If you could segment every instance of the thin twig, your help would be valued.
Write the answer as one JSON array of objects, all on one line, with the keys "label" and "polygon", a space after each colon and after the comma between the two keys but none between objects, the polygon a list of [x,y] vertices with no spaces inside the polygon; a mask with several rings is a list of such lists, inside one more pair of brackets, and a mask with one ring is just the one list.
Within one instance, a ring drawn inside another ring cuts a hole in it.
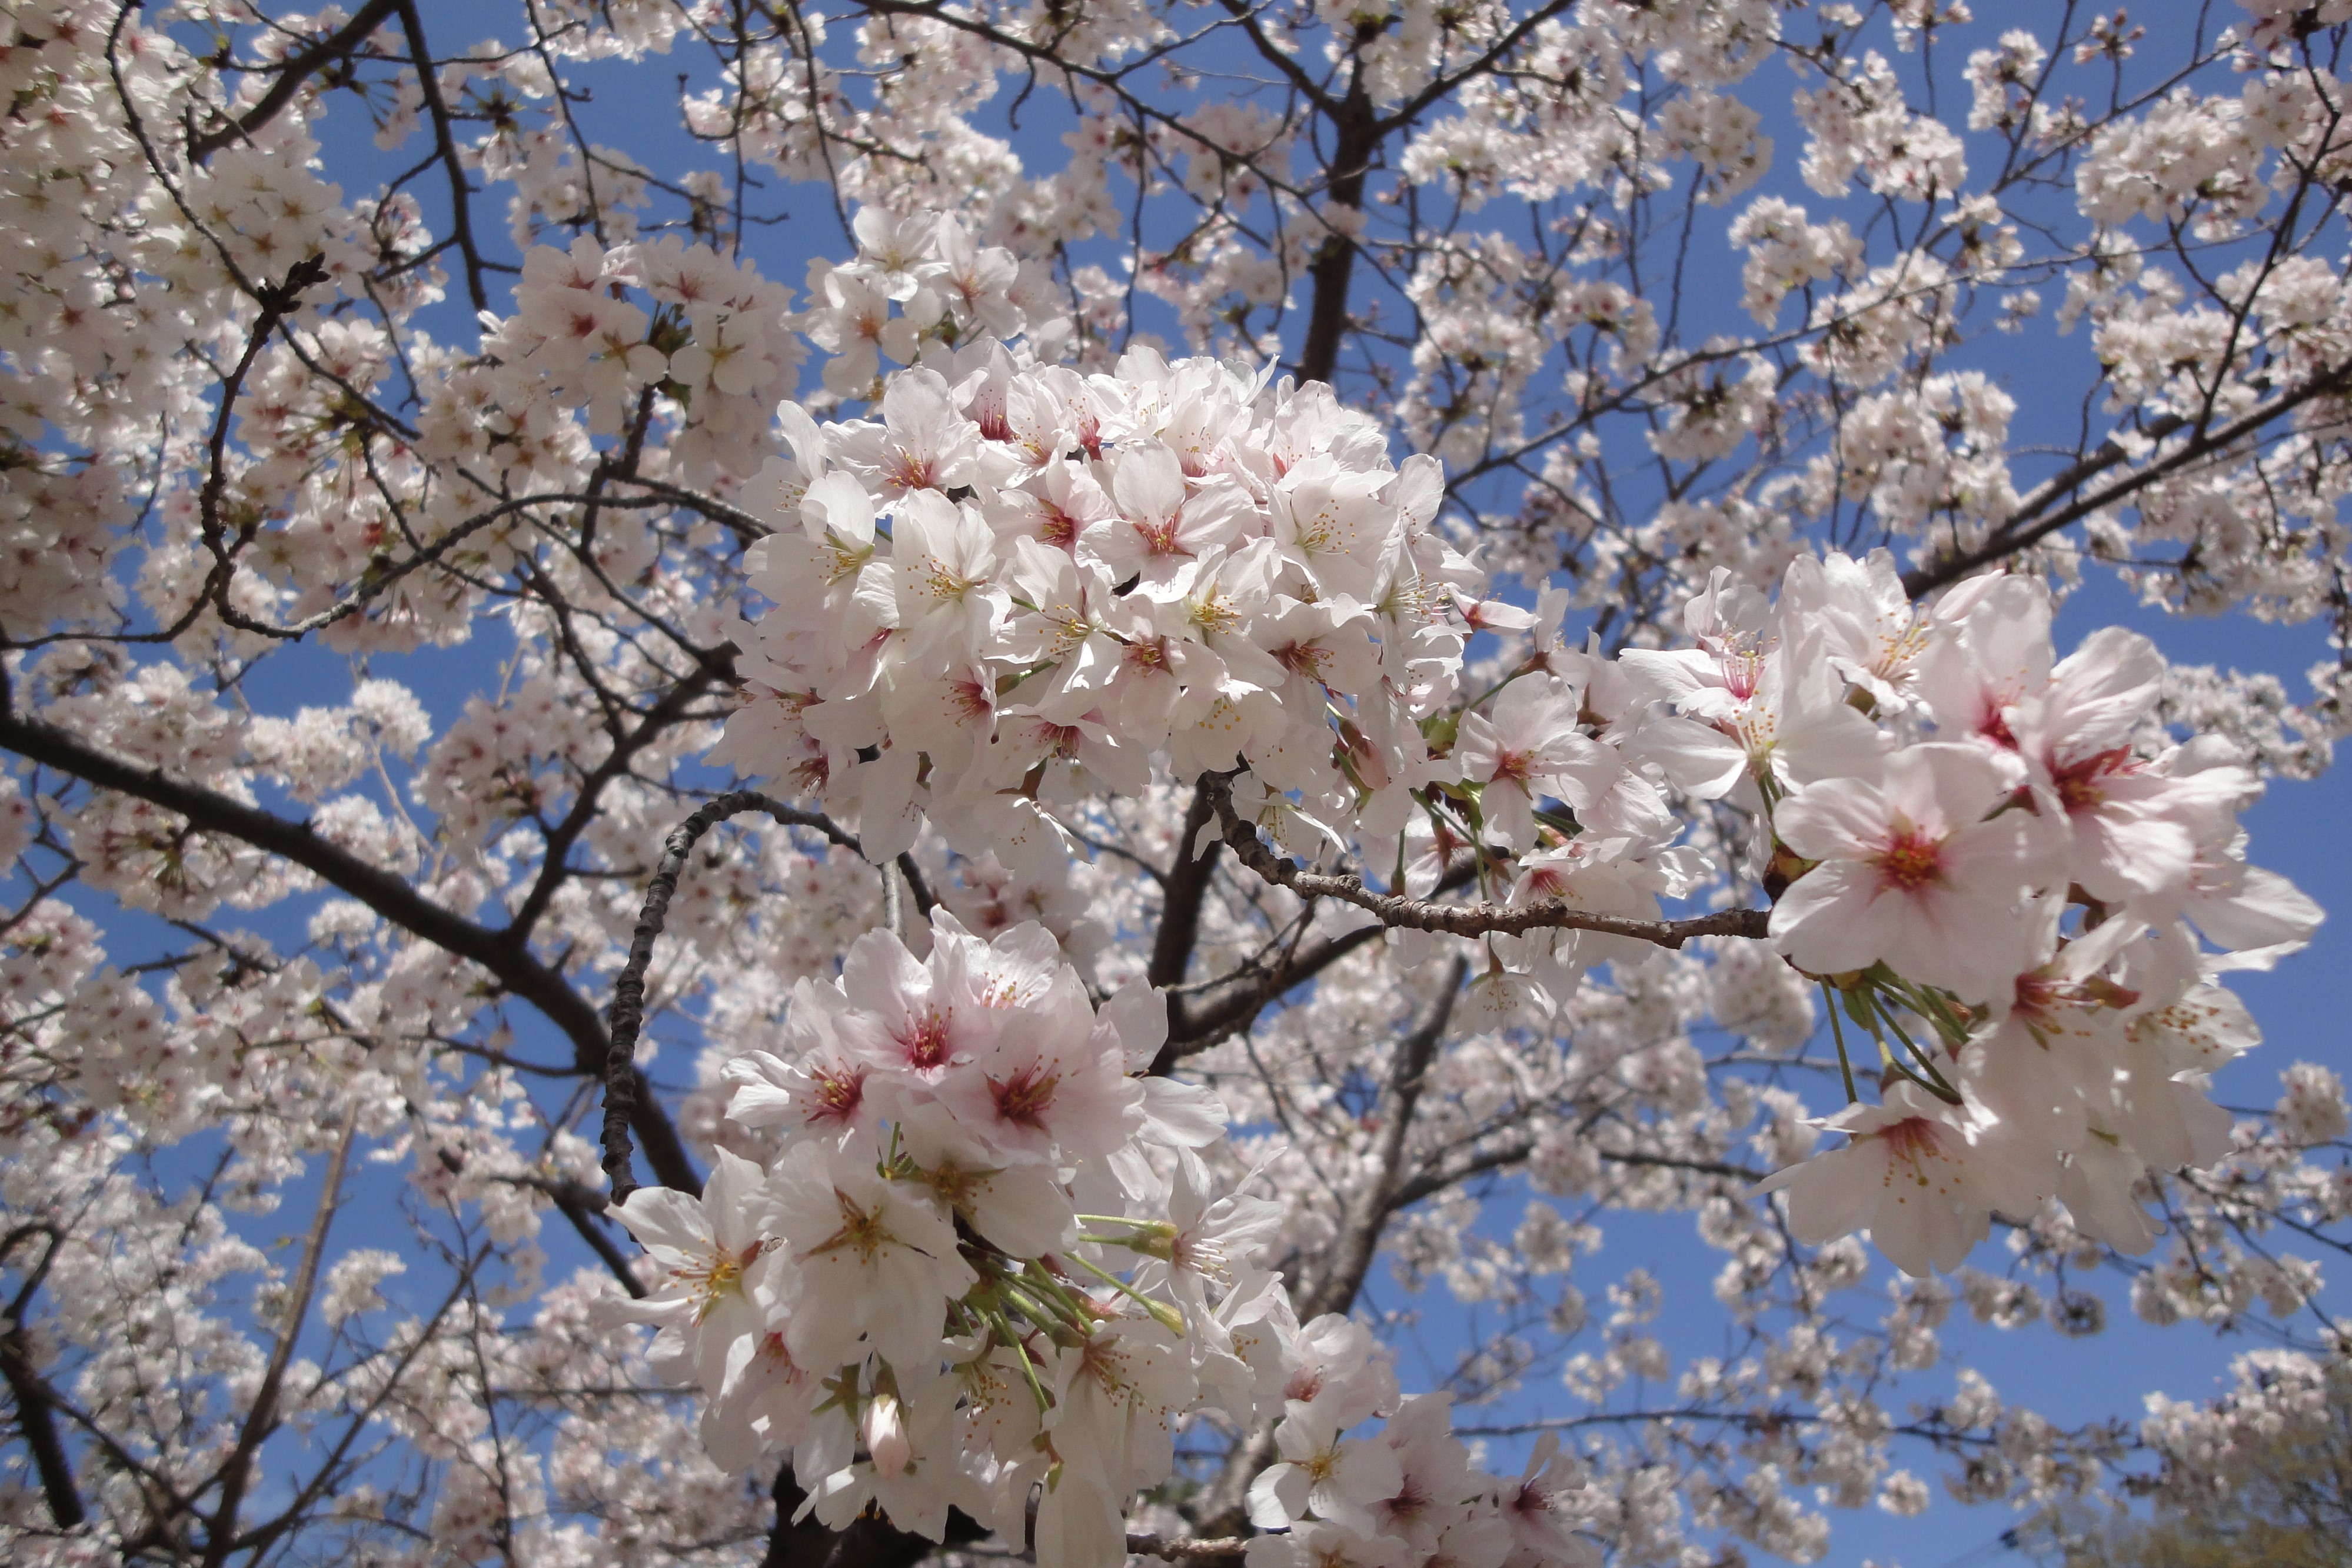
[{"label": "thin twig", "polygon": [[1522,904],[1456,904],[1372,892],[1358,875],[1314,873],[1267,850],[1252,825],[1241,820],[1233,808],[1229,777],[1209,772],[1200,779],[1223,829],[1222,839],[1245,865],[1265,881],[1306,897],[1330,897],[1368,911],[1388,925],[1469,936],[1552,928],[1578,929],[1624,936],[1677,949],[1691,937],[1717,935],[1759,939],[1769,935],[1769,910],[1741,908],[1676,921],[1634,919],[1581,909],[1554,898]]},{"label": "thin twig", "polygon": [[212,1520],[205,1568],[219,1568],[238,1542],[237,1517],[260,1446],[276,1428],[282,1382],[310,1303],[328,1231],[338,1206],[358,1119],[359,1102],[354,1098],[344,1117],[268,1363],[234,1448],[221,1472],[220,1501]]}]

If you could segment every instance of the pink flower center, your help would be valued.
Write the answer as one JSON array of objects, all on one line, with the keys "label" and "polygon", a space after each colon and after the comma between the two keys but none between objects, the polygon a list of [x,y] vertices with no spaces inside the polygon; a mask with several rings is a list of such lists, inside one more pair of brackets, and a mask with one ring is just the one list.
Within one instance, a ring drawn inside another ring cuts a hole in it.
[{"label": "pink flower center", "polygon": [[999,1118],[1008,1123],[1035,1130],[1043,1130],[1045,1115],[1053,1103],[1060,1075],[1041,1063],[1032,1062],[1006,1080],[989,1079],[991,1093]]},{"label": "pink flower center", "polygon": [[935,1008],[925,1011],[900,1042],[908,1065],[920,1071],[931,1071],[947,1066],[950,1057],[947,1020]]},{"label": "pink flower center", "polygon": [[2120,747],[2100,752],[2054,772],[2053,784],[2063,805],[2071,816],[2097,809],[2109,799],[2103,783],[2105,777],[2123,771],[2130,760],[2127,750]]},{"label": "pink flower center", "polygon": [[1752,698],[1760,684],[1765,665],[1764,653],[1751,634],[1730,639],[1719,656],[1720,664],[1727,689],[1734,698],[1743,703]]},{"label": "pink flower center", "polygon": [[1552,1511],[1552,1503],[1549,1493],[1537,1484],[1531,1481],[1523,1483],[1507,1500],[1506,1507],[1508,1511],[1523,1516],[1539,1515]]},{"label": "pink flower center", "polygon": [[2013,995],[2015,1009],[2032,1022],[2045,1022],[2060,999],[2060,987],[2046,976],[2036,973],[2017,976],[2014,985]]},{"label": "pink flower center", "polygon": [[835,1069],[819,1069],[813,1075],[816,1086],[814,1097],[815,1109],[810,1119],[820,1122],[849,1123],[856,1116],[862,1103],[863,1087],[866,1074],[862,1068],[845,1067]]},{"label": "pink flower center", "polygon": [[885,485],[909,491],[934,487],[937,482],[931,458],[902,449],[896,450],[883,466],[882,476]]},{"label": "pink flower center", "polygon": [[707,1320],[721,1297],[740,1289],[743,1272],[761,1251],[764,1242],[756,1240],[739,1252],[712,1239],[703,1255],[674,1268],[671,1277],[686,1286],[694,1297],[696,1322]]},{"label": "pink flower center", "polygon": [[1188,555],[1192,553],[1181,547],[1178,538],[1179,518],[1172,517],[1159,522],[1136,521],[1132,525],[1151,554],[1163,556]]},{"label": "pink flower center", "polygon": [[1942,882],[1941,841],[1907,827],[1894,836],[1875,859],[1882,886],[1911,893]]},{"label": "pink flower center", "polygon": [[961,722],[980,719],[993,713],[993,691],[979,681],[967,679],[950,683],[949,689],[949,707]]},{"label": "pink flower center", "polygon": [[1320,683],[1325,680],[1324,670],[1333,656],[1331,650],[1313,643],[1304,643],[1294,642],[1274,651],[1276,660],[1286,668],[1308,679]]},{"label": "pink flower center", "polygon": [[1924,1117],[1910,1117],[1889,1125],[1875,1134],[1885,1142],[1892,1155],[1912,1166],[1913,1179],[1922,1186],[1928,1185],[1928,1178],[1919,1166],[1922,1159],[1941,1159],[1942,1154],[1935,1124]]}]

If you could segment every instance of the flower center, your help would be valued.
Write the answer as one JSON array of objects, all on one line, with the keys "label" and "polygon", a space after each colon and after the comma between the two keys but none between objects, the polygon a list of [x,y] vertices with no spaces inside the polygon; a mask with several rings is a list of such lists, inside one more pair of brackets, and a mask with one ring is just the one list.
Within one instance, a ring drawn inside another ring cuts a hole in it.
[{"label": "flower center", "polygon": [[1875,1135],[1884,1140],[1891,1155],[1885,1180],[1890,1186],[1898,1181],[1948,1193],[1949,1159],[1940,1141],[1937,1124],[1924,1117],[1910,1117],[1885,1128]]},{"label": "flower center", "polygon": [[908,1065],[920,1071],[932,1071],[948,1065],[950,1057],[947,1021],[937,1009],[929,1009],[917,1020],[909,1032],[901,1041]]},{"label": "flower center", "polygon": [[1730,641],[1720,655],[1720,664],[1727,688],[1732,696],[1743,703],[1752,698],[1760,684],[1765,665],[1764,653],[1752,635]]},{"label": "flower center", "polygon": [[809,1249],[808,1256],[835,1251],[845,1248],[854,1251],[866,1262],[871,1264],[883,1249],[898,1240],[886,1226],[879,1213],[869,1213],[836,1188],[836,1196],[843,1220],[842,1228],[824,1241]]},{"label": "flower center", "polygon": [[713,1240],[703,1258],[675,1270],[675,1277],[690,1287],[696,1301],[696,1322],[700,1322],[710,1314],[720,1297],[739,1290],[744,1270],[759,1255],[762,1243],[756,1241],[739,1253]]},{"label": "flower center", "polygon": [[2097,810],[2109,799],[2103,782],[2105,777],[2122,770],[2128,764],[2128,752],[2124,748],[2115,748],[2088,757],[2054,774],[2053,784],[2062,803],[2070,815]]},{"label": "flower center", "polygon": [[936,600],[943,601],[961,601],[969,591],[977,584],[975,580],[963,577],[949,567],[947,563],[933,556],[928,561],[922,591]]},{"label": "flower center", "polygon": [[1316,643],[1302,643],[1294,642],[1274,651],[1276,659],[1286,669],[1320,684],[1326,682],[1324,672],[1333,656],[1331,650]]},{"label": "flower center", "polygon": [[1155,522],[1138,521],[1132,525],[1151,554],[1163,556],[1190,555],[1191,551],[1182,548],[1178,538],[1179,518],[1171,516],[1166,519]]},{"label": "flower center", "polygon": [[1891,887],[1908,894],[1942,882],[1941,841],[1908,828],[1895,835],[1875,859],[1882,887]]},{"label": "flower center", "polygon": [[813,1120],[847,1122],[855,1117],[862,1103],[863,1086],[866,1073],[861,1069],[819,1070],[813,1074],[816,1087],[814,1097],[816,1108]]},{"label": "flower center", "polygon": [[1042,1131],[1045,1113],[1052,1105],[1060,1075],[1046,1069],[1043,1063],[1032,1063],[1007,1080],[989,1079],[992,1096],[1000,1118],[1014,1124]]},{"label": "flower center", "polygon": [[885,485],[911,491],[936,487],[936,478],[930,457],[900,448],[894,451],[883,465],[883,477]]}]

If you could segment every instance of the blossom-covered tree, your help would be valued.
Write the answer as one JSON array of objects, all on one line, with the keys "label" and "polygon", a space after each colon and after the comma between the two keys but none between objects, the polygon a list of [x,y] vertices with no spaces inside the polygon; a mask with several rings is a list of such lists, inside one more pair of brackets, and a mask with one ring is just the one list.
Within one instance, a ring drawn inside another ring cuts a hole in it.
[{"label": "blossom-covered tree", "polygon": [[[2118,1489],[2205,1485],[2201,1454],[2341,1388],[2347,1347],[2319,1262],[2352,1245],[2341,1079],[2298,1062],[2268,1111],[2217,1105],[2210,1078],[2260,1039],[2228,976],[2287,959],[2321,917],[2238,825],[2269,777],[2315,777],[2351,721],[2352,595],[2336,504],[2352,486],[2344,0],[2141,21],[2070,5],[1980,23],[1960,0],[1082,5],[366,0],[356,11],[20,0],[0,37],[0,1541],[13,1562],[907,1564],[936,1550],[1097,1568],[1130,1554],[1268,1568],[1525,1568],[1820,1557],[1836,1510],[1956,1497],[2066,1513]],[[1948,1314],[2095,1333],[2110,1263],[2141,1319],[2273,1332],[2236,1397],[2074,1429],[2004,1400],[1974,1368],[1921,1405]],[[2147,606],[2311,625],[2331,652],[2296,702],[2278,677],[2170,663],[2144,634],[2056,625],[2077,591],[2118,581]],[[1725,1355],[1665,1343],[1657,1280],[1631,1269],[1596,1312],[1570,1275],[1620,1218],[1667,1212],[1717,1252]],[[1428,1376],[1398,1366],[1404,1293],[1475,1302]]]}]

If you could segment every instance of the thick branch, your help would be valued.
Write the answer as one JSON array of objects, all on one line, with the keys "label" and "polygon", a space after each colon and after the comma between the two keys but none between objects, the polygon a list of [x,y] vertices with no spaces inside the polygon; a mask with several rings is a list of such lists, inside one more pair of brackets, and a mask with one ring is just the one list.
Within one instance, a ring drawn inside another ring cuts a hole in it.
[{"label": "thick branch", "polygon": [[1173,1563],[1207,1559],[1238,1559],[1245,1554],[1250,1538],[1243,1536],[1202,1538],[1168,1538],[1148,1533],[1129,1533],[1125,1545],[1129,1554],[1153,1557]]},{"label": "thick branch", "polygon": [[1306,897],[1331,897],[1372,913],[1383,925],[1468,936],[1551,928],[1587,930],[1634,938],[1677,949],[1691,937],[1716,935],[1761,938],[1769,934],[1769,910],[1742,908],[1675,921],[1633,919],[1580,909],[1553,898],[1523,904],[1454,904],[1370,891],[1358,875],[1312,873],[1266,849],[1251,825],[1242,821],[1233,808],[1229,779],[1213,774],[1203,776],[1202,788],[1218,817],[1223,839],[1244,863],[1265,881]]},{"label": "thick branch", "polygon": [[634,932],[629,956],[614,984],[610,1032],[604,1061],[605,1101],[602,1131],[603,1162],[614,1204],[623,1203],[635,1189],[630,1137],[643,1080],[634,1066],[634,1051],[644,1023],[645,979],[655,944],[664,929],[667,909],[695,844],[716,823],[747,811],[763,811],[782,824],[813,829],[857,853],[859,843],[821,814],[801,811],[752,790],[739,790],[716,798],[697,810],[669,834]]},{"label": "thick branch", "polygon": [[834,1532],[813,1518],[794,1519],[806,1497],[788,1458],[781,1465],[772,1490],[776,1515],[761,1563],[761,1568],[826,1568],[837,1541]]},{"label": "thick branch", "polygon": [[[1349,304],[1357,246],[1351,235],[1333,229],[1321,243],[1308,269],[1312,284],[1307,329],[1297,364],[1300,381],[1330,382],[1349,319]],[[1328,209],[1345,209],[1360,216],[1367,173],[1381,134],[1367,91],[1360,81],[1360,64],[1344,99],[1331,111],[1337,132],[1325,196]]]},{"label": "thick branch", "polygon": [[29,1282],[18,1295],[4,1329],[0,1329],[0,1380],[5,1383],[16,1412],[18,1429],[30,1451],[52,1521],[59,1531],[70,1531],[85,1522],[87,1515],[70,1460],[56,1424],[56,1402],[46,1381],[31,1363],[29,1344],[21,1314],[46,1272],[58,1243],[58,1233],[45,1227],[27,1226],[16,1232],[0,1248],[0,1260],[4,1260],[16,1241],[32,1235],[45,1235],[48,1246],[39,1267],[26,1270]]},{"label": "thick branch", "polygon": [[399,0],[370,0],[340,29],[283,63],[270,87],[253,107],[229,125],[192,140],[190,157],[199,163],[227,144],[251,136],[282,110],[310,77],[333,61],[353,53],[398,7]]},{"label": "thick branch", "polygon": [[452,236],[465,262],[469,298],[478,313],[489,308],[482,275],[483,266],[473,235],[470,218],[470,197],[473,193],[452,133],[449,112],[440,92],[425,37],[422,21],[413,0],[396,0],[424,103],[432,125],[437,155],[446,172],[452,201]]},{"label": "thick branch", "polygon": [[[1163,896],[1161,914],[1146,974],[1149,985],[1162,988],[1182,984],[1196,943],[1202,902],[1213,877],[1216,858],[1216,842],[1203,847],[1203,852],[1194,853],[1195,840],[1213,819],[1213,808],[1206,789],[1196,789],[1177,837],[1174,863],[1162,878]],[[1183,1015],[1181,998],[1171,998],[1171,1035],[1183,1032]]]},{"label": "thick branch", "polygon": [[[463,917],[424,896],[404,881],[317,835],[307,823],[292,822],[206,788],[167,777],[155,769],[101,751],[74,735],[37,718],[0,711],[0,747],[100,787],[148,801],[185,819],[197,829],[235,838],[310,871],[393,924],[488,972],[509,993],[534,1007],[567,1036],[573,1048],[575,1071],[603,1078],[608,1062],[607,1035],[595,1009],[562,974],[498,931]],[[676,1131],[636,1075],[632,1126],[651,1166],[664,1185],[698,1192],[701,1183]]]},{"label": "thick branch", "polygon": [[[939,1549],[929,1538],[894,1528],[886,1519],[869,1512],[856,1519],[845,1530],[836,1532],[812,1518],[793,1519],[806,1497],[787,1458],[772,1487],[777,1514],[761,1561],[761,1568],[909,1568]],[[941,1544],[953,1549],[985,1538],[991,1531],[961,1509],[950,1509]]]}]

